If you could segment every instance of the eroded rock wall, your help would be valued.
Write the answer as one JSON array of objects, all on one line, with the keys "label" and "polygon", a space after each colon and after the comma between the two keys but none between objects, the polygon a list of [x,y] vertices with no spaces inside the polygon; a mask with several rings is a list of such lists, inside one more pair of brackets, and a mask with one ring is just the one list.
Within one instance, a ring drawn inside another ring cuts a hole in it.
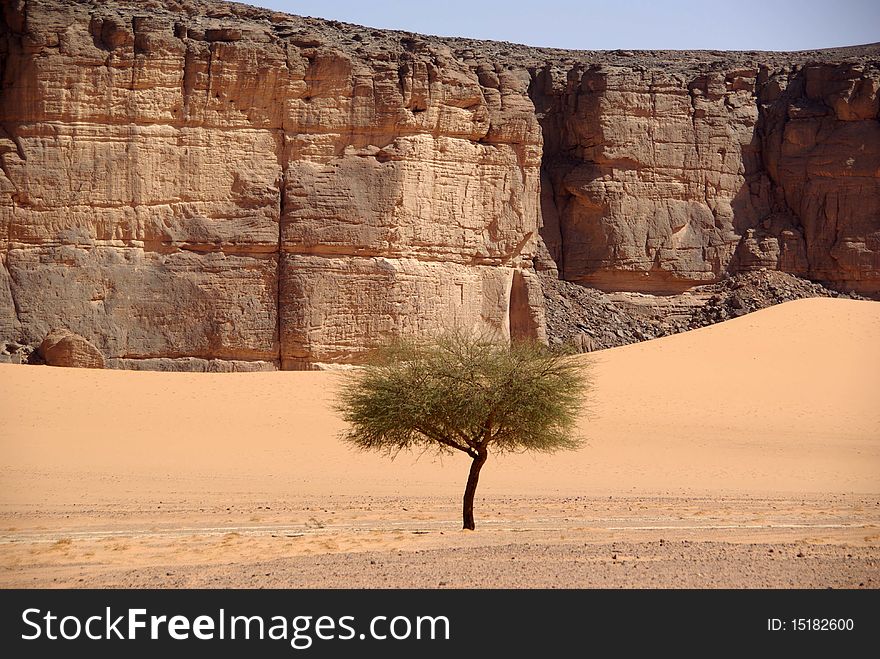
[{"label": "eroded rock wall", "polygon": [[321,360],[347,360],[371,343],[396,333],[429,332],[454,324],[491,328],[510,336],[509,303],[515,271],[530,266],[537,239],[541,132],[528,97],[529,72],[471,68],[455,58],[447,45],[363,30],[357,36],[325,24],[223,3],[105,3],[30,0],[4,4],[2,132],[2,266],[0,308],[3,335],[37,344],[52,327],[66,327],[96,344],[112,366],[175,359],[187,370],[198,360],[253,361],[300,369]]},{"label": "eroded rock wall", "polygon": [[794,63],[781,61],[781,55],[735,54],[701,62],[682,59],[663,67],[654,62],[576,64],[572,67],[546,66],[536,73],[532,91],[544,130],[544,240],[563,278],[608,290],[675,292],[718,279],[719,275],[766,267],[804,276],[856,291],[876,294],[880,288],[880,129],[878,122],[879,58],[826,54],[819,57],[791,55]]},{"label": "eroded rock wall", "polygon": [[283,52],[256,38],[239,42],[183,38],[172,14],[128,11],[103,3],[37,2],[4,2],[6,52],[3,69],[2,114],[6,151],[3,155],[4,216],[2,237],[17,336],[26,342],[39,342],[50,328],[65,327],[93,342],[109,360],[189,357],[277,361],[277,251],[281,166],[278,157],[283,140],[279,102],[275,95],[285,60]]},{"label": "eroded rock wall", "polygon": [[0,52],[0,339],[38,345],[51,329],[66,328],[96,345],[110,367],[215,370],[309,368],[318,362],[351,361],[368,345],[394,334],[429,333],[454,324],[494,330],[502,336],[546,337],[543,303],[535,267],[605,289],[671,292],[714,280],[726,272],[771,267],[870,293],[880,292],[878,156],[878,48],[870,47],[794,54],[573,52],[373,30],[221,2],[178,0],[8,0],[3,6]]},{"label": "eroded rock wall", "polygon": [[[757,252],[760,263],[842,288],[876,296],[880,290],[880,110],[880,57],[867,61],[836,64],[810,64],[788,71],[769,73],[759,86],[758,98],[761,114],[757,131],[762,147],[761,153],[770,189],[771,214],[755,232],[759,250],[747,249],[748,255]],[[774,264],[774,252],[780,253]]]}]

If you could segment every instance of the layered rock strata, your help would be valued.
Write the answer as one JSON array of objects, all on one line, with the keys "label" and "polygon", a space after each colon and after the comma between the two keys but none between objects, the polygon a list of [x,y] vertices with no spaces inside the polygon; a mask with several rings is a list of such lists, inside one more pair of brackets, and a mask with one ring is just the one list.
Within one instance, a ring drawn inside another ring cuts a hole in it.
[{"label": "layered rock strata", "polygon": [[880,274],[880,124],[877,120],[880,71],[875,50],[873,56],[839,53],[793,55],[783,64],[779,55],[743,54],[701,62],[678,60],[667,66],[596,64],[571,68],[545,67],[536,76],[532,92],[545,129],[543,214],[548,249],[563,278],[610,290],[679,292],[699,283],[714,281],[724,273],[771,268],[867,293],[877,293]]},{"label": "layered rock strata", "polygon": [[880,290],[880,137],[877,47],[795,54],[572,52],[381,31],[218,2],[10,0],[4,4],[0,40],[0,340],[37,346],[51,329],[65,327],[95,345],[110,367],[209,370],[312,368],[316,363],[350,361],[371,344],[397,334],[426,334],[455,324],[495,331],[500,335],[546,339],[543,298],[536,268],[607,290],[674,292],[736,272],[761,268],[779,269],[874,295]]}]

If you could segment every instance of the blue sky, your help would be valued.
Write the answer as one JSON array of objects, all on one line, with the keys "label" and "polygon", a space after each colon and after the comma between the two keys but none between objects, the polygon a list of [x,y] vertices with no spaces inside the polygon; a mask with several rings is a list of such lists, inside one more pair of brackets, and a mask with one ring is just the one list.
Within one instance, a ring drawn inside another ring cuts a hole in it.
[{"label": "blue sky", "polygon": [[592,0],[508,0],[428,0],[248,0],[252,4],[297,14],[338,20],[381,28],[398,29],[431,34],[501,40],[540,46],[580,49],[657,49],[796,50],[880,42],[880,0],[727,0],[721,3],[710,0],[606,0],[601,2]]}]

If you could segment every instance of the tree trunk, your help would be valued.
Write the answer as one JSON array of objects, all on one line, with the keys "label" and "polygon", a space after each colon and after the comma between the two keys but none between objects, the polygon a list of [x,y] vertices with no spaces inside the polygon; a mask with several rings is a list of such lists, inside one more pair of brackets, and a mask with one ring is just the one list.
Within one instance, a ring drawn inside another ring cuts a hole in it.
[{"label": "tree trunk", "polygon": [[475,530],[475,524],[473,511],[474,499],[479,477],[480,471],[486,461],[488,456],[486,452],[481,452],[473,460],[470,470],[463,500],[463,529],[471,530]]}]

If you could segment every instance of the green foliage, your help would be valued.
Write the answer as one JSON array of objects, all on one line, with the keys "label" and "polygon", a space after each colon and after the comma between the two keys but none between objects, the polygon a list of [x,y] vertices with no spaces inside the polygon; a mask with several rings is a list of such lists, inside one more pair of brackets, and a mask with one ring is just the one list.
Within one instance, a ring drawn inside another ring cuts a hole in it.
[{"label": "green foliage", "polygon": [[499,343],[488,338],[453,332],[429,342],[397,342],[375,352],[365,367],[352,373],[338,400],[337,409],[349,426],[342,438],[358,448],[383,451],[394,455],[404,449],[460,450],[475,458],[488,452],[527,451],[549,452],[576,447],[581,442],[575,434],[576,421],[583,404],[588,382],[584,361],[580,358],[552,353],[543,345],[533,342]]}]

